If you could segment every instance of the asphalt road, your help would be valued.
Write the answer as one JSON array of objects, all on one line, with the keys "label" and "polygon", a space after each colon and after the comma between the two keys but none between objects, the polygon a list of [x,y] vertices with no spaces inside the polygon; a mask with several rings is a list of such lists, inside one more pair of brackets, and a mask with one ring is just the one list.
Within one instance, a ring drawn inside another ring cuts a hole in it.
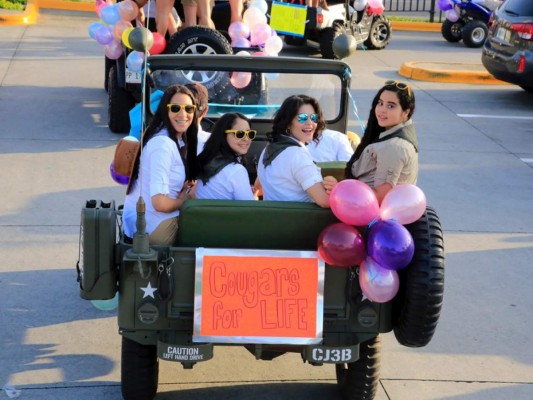
[{"label": "asphalt road", "polygon": [[[0,387],[9,382],[21,391],[21,399],[120,400],[120,338],[113,312],[101,312],[79,297],[74,268],[77,259],[80,210],[86,199],[122,200],[124,189],[111,181],[108,169],[118,135],[111,134],[106,125],[107,99],[103,86],[103,59],[101,47],[87,37],[87,26],[96,19],[93,15],[44,10],[37,25],[0,27],[0,276]],[[533,96],[510,84],[493,86],[410,81],[418,100],[414,118],[420,141],[420,186],[439,215],[445,232],[447,273],[444,305],[436,335],[427,348],[409,349],[396,344],[393,334],[384,335],[381,381],[377,400],[454,400],[527,400],[532,398],[533,350],[531,343],[533,297],[531,264],[533,244]],[[336,399],[334,366],[313,367],[302,363],[298,356],[287,355],[270,362],[257,361],[242,348],[216,349],[214,360],[196,366],[191,372],[178,365],[162,362],[158,399],[282,399]],[[390,46],[382,51],[359,51],[348,60],[353,70],[352,92],[360,119],[365,119],[375,90],[387,79],[401,79],[396,72],[405,61],[458,62],[479,63],[480,51],[445,42],[438,33],[395,32]],[[352,108],[351,127],[358,131],[357,115]],[[310,55],[310,51],[286,48],[291,54]],[[0,399],[8,399],[7,391],[0,391]]]}]

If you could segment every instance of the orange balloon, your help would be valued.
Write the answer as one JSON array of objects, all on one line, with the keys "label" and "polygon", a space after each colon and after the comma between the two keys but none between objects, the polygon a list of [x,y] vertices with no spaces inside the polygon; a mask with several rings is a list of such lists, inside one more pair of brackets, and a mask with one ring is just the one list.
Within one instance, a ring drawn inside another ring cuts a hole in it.
[{"label": "orange balloon", "polygon": [[114,24],[114,33],[117,39],[121,41],[123,33],[126,29],[130,28],[133,28],[132,24],[128,21],[120,20]]}]

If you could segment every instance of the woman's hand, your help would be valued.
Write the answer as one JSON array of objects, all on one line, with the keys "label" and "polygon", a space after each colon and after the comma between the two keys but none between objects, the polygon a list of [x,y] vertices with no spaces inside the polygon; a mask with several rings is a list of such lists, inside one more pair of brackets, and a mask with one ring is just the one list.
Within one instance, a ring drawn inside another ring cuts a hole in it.
[{"label": "woman's hand", "polygon": [[335,186],[338,182],[337,179],[332,176],[327,176],[323,178],[323,182],[322,183],[325,190],[328,195],[332,192],[331,191]]}]

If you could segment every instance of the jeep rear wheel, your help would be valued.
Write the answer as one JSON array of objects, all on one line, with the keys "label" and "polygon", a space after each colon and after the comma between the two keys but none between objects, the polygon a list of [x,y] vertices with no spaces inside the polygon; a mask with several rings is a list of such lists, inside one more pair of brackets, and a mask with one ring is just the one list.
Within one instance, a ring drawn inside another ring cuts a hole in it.
[{"label": "jeep rear wheel", "polygon": [[340,59],[335,53],[333,49],[333,42],[338,36],[344,32],[344,28],[338,24],[332,24],[334,26],[323,29],[320,33],[319,41],[320,47],[320,51],[323,58],[328,59]]},{"label": "jeep rear wheel", "polygon": [[[171,37],[168,42],[165,53],[170,54],[232,54],[233,50],[229,42],[220,32],[206,27],[198,26],[194,26],[183,29]],[[212,93],[220,93],[229,83],[230,78],[229,73],[214,71],[189,71],[183,70],[177,72],[177,84],[186,84],[192,82],[197,82],[202,84]]]},{"label": "jeep rear wheel", "polygon": [[157,347],[153,345],[142,345],[125,337],[122,337],[121,379],[121,387],[124,400],[150,400],[154,398],[157,392],[159,367],[157,355]]},{"label": "jeep rear wheel", "polygon": [[336,364],[336,370],[337,384],[343,400],[373,400],[376,394],[379,379],[381,356],[381,337],[378,336],[366,342],[360,343],[359,354],[359,360],[353,363],[341,364]]},{"label": "jeep rear wheel", "polygon": [[378,50],[385,48],[388,44],[391,38],[391,26],[388,20],[382,16],[379,16],[374,18],[370,27],[369,32],[369,37],[364,41],[364,45],[369,49]]},{"label": "jeep rear wheel", "polygon": [[130,125],[129,112],[135,104],[134,99],[126,89],[120,86],[118,77],[117,64],[113,64],[109,70],[108,93],[108,125],[110,130],[115,133],[129,133],[130,129]]},{"label": "jeep rear wheel", "polygon": [[436,329],[443,301],[444,285],[444,242],[442,230],[437,213],[429,206],[422,217],[417,221],[406,226],[414,239],[415,253],[413,259],[407,267],[399,271],[400,281],[400,289],[394,300],[394,320],[393,327],[396,338],[400,344],[409,347],[423,347],[429,343]]}]

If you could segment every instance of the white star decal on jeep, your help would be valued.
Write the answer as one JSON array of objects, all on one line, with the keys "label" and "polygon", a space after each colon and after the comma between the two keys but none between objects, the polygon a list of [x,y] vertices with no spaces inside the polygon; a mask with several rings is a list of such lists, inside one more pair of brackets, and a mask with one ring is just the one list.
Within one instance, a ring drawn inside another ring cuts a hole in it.
[{"label": "white star decal on jeep", "polygon": [[140,290],[142,290],[144,292],[143,299],[147,297],[151,297],[155,299],[154,294],[154,293],[157,289],[158,288],[153,288],[151,287],[151,283],[149,282],[146,288],[141,287]]}]

